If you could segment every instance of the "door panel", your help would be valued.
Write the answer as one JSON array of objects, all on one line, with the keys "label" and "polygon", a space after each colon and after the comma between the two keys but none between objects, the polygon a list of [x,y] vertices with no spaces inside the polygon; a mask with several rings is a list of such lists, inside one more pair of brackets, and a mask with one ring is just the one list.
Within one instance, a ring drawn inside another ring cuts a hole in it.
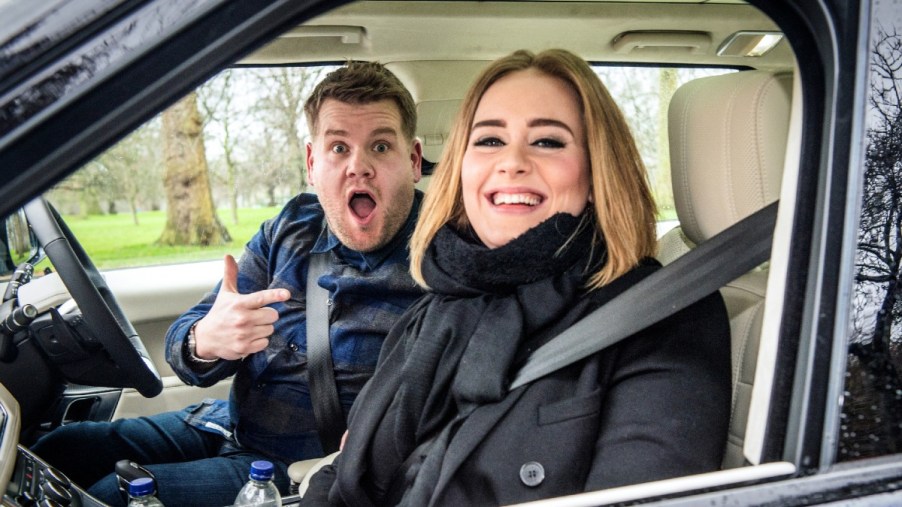
[{"label": "door panel", "polygon": [[107,282],[144,343],[163,380],[164,388],[162,393],[155,398],[147,399],[132,389],[124,389],[112,419],[149,415],[165,411],[177,410],[206,398],[227,398],[232,379],[225,380],[209,388],[201,388],[187,385],[177,378],[165,360],[164,348],[165,334],[172,322],[186,310],[195,304],[218,283],[222,275],[222,262],[217,260],[204,262],[114,270],[103,273]]}]

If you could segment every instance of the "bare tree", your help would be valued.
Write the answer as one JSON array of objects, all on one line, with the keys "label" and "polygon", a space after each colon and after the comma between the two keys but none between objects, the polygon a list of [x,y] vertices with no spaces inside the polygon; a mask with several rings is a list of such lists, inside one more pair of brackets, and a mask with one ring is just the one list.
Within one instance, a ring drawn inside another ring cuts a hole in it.
[{"label": "bare tree", "polygon": [[271,206],[277,204],[275,197],[276,189],[285,187],[287,182],[290,186],[289,196],[306,190],[306,171],[303,138],[307,133],[303,113],[303,103],[321,77],[330,68],[318,67],[284,67],[260,72],[256,76],[259,88],[263,91],[263,95],[257,103],[255,109],[256,114],[265,118],[267,126],[267,143],[272,149],[270,156],[275,164],[270,165],[270,170],[263,174],[270,198],[267,204]]},{"label": "bare tree", "polygon": [[167,222],[158,242],[167,245],[211,245],[228,243],[232,240],[227,230],[218,219],[212,197],[203,139],[201,118],[198,110],[196,93],[192,92],[162,113],[162,132],[164,151],[164,185],[167,197]]},{"label": "bare tree", "polygon": [[[902,37],[896,33],[888,33],[878,28],[871,54],[868,143],[866,151],[864,186],[856,262],[855,291],[852,341],[849,348],[850,356],[847,389],[850,401],[844,407],[844,420],[850,440],[844,443],[840,451],[854,458],[880,453],[880,448],[895,452],[902,451],[902,430],[897,423],[902,417],[902,384],[899,377],[900,362],[899,357],[900,323],[902,319],[902,199],[902,64]],[[862,428],[862,424],[874,425],[876,420],[876,427]],[[868,439],[861,442],[851,436]]]},{"label": "bare tree", "polygon": [[154,121],[143,126],[105,152],[95,160],[95,164],[102,166],[109,179],[108,189],[113,193],[105,197],[111,204],[122,198],[127,202],[134,224],[139,225],[138,214],[141,202],[150,203],[162,192],[162,166],[160,144],[160,122]]},{"label": "bare tree", "polygon": [[671,99],[677,88],[678,84],[677,70],[673,68],[660,68],[659,73],[658,87],[657,142],[657,169],[651,183],[653,187],[659,209],[675,209],[671,177],[671,168],[669,150],[668,110]]},{"label": "bare tree", "polygon": [[93,161],[61,182],[53,190],[53,200],[55,205],[85,218],[91,215],[102,215],[105,211],[100,203],[102,194],[106,195],[110,194],[108,171],[102,164]]},{"label": "bare tree", "polygon": [[225,182],[233,224],[239,224],[238,211],[238,204],[237,163],[235,159],[235,151],[240,139],[233,134],[233,125],[237,122],[241,122],[242,111],[237,111],[234,98],[233,73],[231,69],[227,69],[198,89],[198,97],[203,113],[203,117],[205,126],[212,122],[217,124],[221,133],[220,140],[226,172]]}]

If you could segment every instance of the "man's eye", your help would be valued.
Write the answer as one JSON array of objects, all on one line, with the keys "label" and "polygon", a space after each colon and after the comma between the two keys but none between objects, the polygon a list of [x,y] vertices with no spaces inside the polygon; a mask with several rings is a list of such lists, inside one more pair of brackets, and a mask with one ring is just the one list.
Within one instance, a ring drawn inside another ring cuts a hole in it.
[{"label": "man's eye", "polygon": [[547,148],[562,148],[566,145],[561,141],[556,139],[550,138],[543,138],[539,139],[533,143],[535,146]]},{"label": "man's eye", "polygon": [[499,139],[495,137],[484,137],[478,139],[474,142],[474,146],[499,147],[505,144]]},{"label": "man's eye", "polygon": [[384,153],[388,152],[390,147],[387,143],[378,143],[374,145],[373,150],[378,153]]},{"label": "man's eye", "polygon": [[349,150],[348,149],[347,147],[341,144],[337,144],[333,146],[331,151],[334,153],[341,154],[345,153]]}]

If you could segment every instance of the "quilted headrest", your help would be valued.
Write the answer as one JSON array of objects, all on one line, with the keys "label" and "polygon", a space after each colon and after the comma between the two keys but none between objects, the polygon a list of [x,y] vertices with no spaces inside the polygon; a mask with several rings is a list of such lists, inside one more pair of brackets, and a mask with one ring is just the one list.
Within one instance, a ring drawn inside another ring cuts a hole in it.
[{"label": "quilted headrest", "polygon": [[766,205],[778,199],[789,127],[792,90],[790,73],[772,73],[764,71],[744,71],[718,76],[696,79],[680,87],[673,97],[669,110],[670,157],[675,205],[683,232],[690,241],[699,244]]}]

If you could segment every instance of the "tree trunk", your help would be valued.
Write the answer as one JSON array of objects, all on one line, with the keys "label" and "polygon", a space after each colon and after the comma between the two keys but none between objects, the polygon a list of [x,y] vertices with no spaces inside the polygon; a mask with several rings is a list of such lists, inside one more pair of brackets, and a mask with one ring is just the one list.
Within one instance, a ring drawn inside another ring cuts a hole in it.
[{"label": "tree trunk", "polygon": [[268,198],[267,206],[270,207],[276,206],[275,186],[271,184],[267,186],[266,190]]},{"label": "tree trunk", "polygon": [[223,122],[224,137],[223,146],[224,154],[227,170],[227,180],[229,204],[232,218],[232,224],[239,225],[237,191],[237,168],[232,156],[232,146],[228,121]]},{"label": "tree trunk", "polygon": [[79,195],[79,201],[80,215],[85,218],[91,215],[102,215],[103,213],[99,199],[96,194],[88,189],[83,189]]},{"label": "tree trunk", "polygon": [[129,203],[131,215],[132,215],[133,223],[135,226],[139,226],[138,210],[137,205],[137,198],[138,196],[136,192],[132,192],[129,197]]},{"label": "tree trunk", "polygon": [[659,100],[657,152],[658,165],[653,184],[659,210],[674,209],[674,202],[671,178],[671,167],[669,155],[668,112],[670,101],[677,87],[677,69],[661,69],[659,79]]},{"label": "tree trunk", "polygon": [[196,94],[192,92],[162,113],[162,131],[164,150],[164,184],[167,201],[167,223],[157,243],[167,245],[217,245],[231,242],[228,231],[218,219],[213,202],[203,140],[201,119],[197,106]]}]

